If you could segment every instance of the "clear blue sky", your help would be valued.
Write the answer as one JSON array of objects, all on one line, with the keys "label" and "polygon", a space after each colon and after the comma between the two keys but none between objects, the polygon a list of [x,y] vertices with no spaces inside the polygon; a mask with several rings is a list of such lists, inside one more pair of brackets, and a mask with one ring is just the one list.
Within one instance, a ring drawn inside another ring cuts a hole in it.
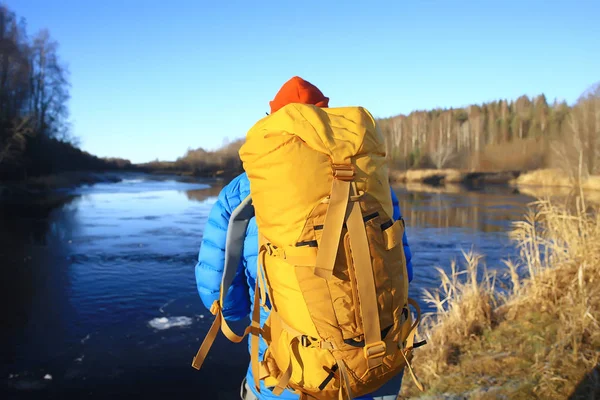
[{"label": "clear blue sky", "polygon": [[600,80],[600,0],[486,0],[304,1],[126,0],[10,0],[5,3],[19,15],[27,19],[30,34],[45,26],[60,44],[59,54],[69,65],[72,86],[70,108],[74,134],[80,138],[84,149],[100,156],[117,156],[140,162],[156,159],[174,160],[190,147],[218,148],[225,137],[240,138],[268,109],[268,104],[284,81],[297,74],[319,86],[331,99],[330,106],[363,105],[380,117],[435,107],[455,107],[502,98],[515,99],[520,95],[545,93],[550,102],[556,97],[572,103],[588,86]]}]

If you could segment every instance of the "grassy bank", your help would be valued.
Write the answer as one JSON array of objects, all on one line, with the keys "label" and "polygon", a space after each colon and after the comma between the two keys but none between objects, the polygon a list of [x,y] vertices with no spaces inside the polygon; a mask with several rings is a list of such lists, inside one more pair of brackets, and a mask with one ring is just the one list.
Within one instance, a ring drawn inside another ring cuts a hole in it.
[{"label": "grassy bank", "polygon": [[[426,301],[436,306],[437,312],[425,318],[422,330],[428,341],[428,345],[416,351],[414,365],[419,378],[426,385],[428,398],[453,398],[494,399],[499,398],[522,399],[537,399],[598,398],[600,391],[600,219],[597,208],[587,207],[582,200],[575,206],[563,206],[544,201],[535,204],[522,222],[515,223],[510,235],[520,249],[519,259],[506,261],[504,270],[507,284],[480,265],[481,257],[472,253],[465,254],[466,268],[460,269],[453,263],[450,276],[441,271],[441,290],[425,294]],[[422,395],[407,378],[402,395],[413,397]]]},{"label": "grassy bank", "polygon": [[594,175],[590,175],[578,176],[573,174],[569,174],[563,170],[559,169],[541,169],[522,174],[521,174],[509,183],[518,186],[530,186],[553,187],[561,187],[566,188],[579,187],[585,190],[600,190],[600,176]]},{"label": "grassy bank", "polygon": [[391,169],[389,174],[391,183],[415,183],[435,185],[474,184],[507,184],[518,187],[565,188],[580,188],[584,190],[600,190],[600,175],[587,175],[579,177],[557,168],[549,168],[523,172],[519,171],[500,171],[496,172],[484,171],[469,171],[454,169],[420,169],[403,171]]}]

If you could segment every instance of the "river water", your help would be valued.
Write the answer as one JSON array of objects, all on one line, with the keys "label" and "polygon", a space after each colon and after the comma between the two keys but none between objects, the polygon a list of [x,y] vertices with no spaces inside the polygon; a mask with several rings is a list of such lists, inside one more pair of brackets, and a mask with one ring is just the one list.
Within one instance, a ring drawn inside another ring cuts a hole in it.
[{"label": "river water", "polygon": [[[222,185],[205,182],[183,183],[168,177],[159,178],[142,175],[127,175],[122,182],[99,184],[79,189],[63,197],[0,205],[0,267],[4,311],[1,337],[0,398],[128,398],[132,396],[157,397],[180,395],[202,399],[237,399],[240,383],[248,364],[247,345],[229,343],[221,334],[200,373],[190,367],[191,360],[212,321],[212,315],[202,306],[195,288],[194,267],[205,223]],[[500,265],[502,259],[514,256],[514,248],[507,237],[511,222],[521,218],[532,198],[503,187],[483,190],[466,190],[456,187],[443,190],[421,186],[395,187],[407,225],[407,232],[412,251],[415,276],[410,295],[419,299],[425,311],[429,310],[422,300],[422,289],[436,289],[440,282],[435,266],[449,269],[451,259],[462,260],[461,251],[472,249],[483,254],[489,269]]]}]

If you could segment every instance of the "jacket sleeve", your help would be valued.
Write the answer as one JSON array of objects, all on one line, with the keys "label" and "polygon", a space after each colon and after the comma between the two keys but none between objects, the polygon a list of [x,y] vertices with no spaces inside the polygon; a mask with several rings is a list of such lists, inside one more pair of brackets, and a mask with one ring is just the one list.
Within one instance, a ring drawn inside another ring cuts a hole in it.
[{"label": "jacket sleeve", "polygon": [[[413,277],[412,254],[409,246],[406,233],[406,228],[403,237],[403,245],[406,258],[408,278],[410,283],[412,281]],[[393,217],[394,221],[398,220],[398,219],[402,218],[401,212],[398,199],[395,193],[390,187],[393,206]]]},{"label": "jacket sleeve", "polygon": [[[239,193],[231,193],[236,190],[236,186],[226,186],[220,193],[217,201],[212,208],[204,231],[195,271],[196,284],[199,295],[205,307],[209,309],[214,301],[219,299],[221,281],[224,269],[225,251],[228,224],[231,213],[238,204],[232,204],[232,199],[240,199]],[[234,321],[244,318],[249,314],[250,310],[249,292],[245,277],[245,271],[242,258],[240,256],[240,262],[234,279],[225,298],[223,306],[223,314],[226,319]]]}]

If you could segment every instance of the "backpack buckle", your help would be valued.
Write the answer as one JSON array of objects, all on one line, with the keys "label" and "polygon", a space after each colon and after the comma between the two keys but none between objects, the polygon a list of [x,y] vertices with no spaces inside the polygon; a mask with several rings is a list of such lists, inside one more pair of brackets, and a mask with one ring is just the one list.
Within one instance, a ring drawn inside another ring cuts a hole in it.
[{"label": "backpack buckle", "polygon": [[218,300],[215,300],[211,305],[210,310],[211,314],[215,315],[216,316],[221,310],[221,306]]},{"label": "backpack buckle", "polygon": [[355,175],[355,168],[353,164],[332,164],[332,170],[334,179],[345,181],[352,181]]},{"label": "backpack buckle", "polygon": [[308,347],[312,344],[311,343],[307,335],[302,335],[300,341],[302,346],[304,347]]},{"label": "backpack buckle", "polygon": [[386,344],[382,341],[371,343],[372,344],[366,344],[363,349],[365,358],[370,359],[384,357],[386,353]]}]

